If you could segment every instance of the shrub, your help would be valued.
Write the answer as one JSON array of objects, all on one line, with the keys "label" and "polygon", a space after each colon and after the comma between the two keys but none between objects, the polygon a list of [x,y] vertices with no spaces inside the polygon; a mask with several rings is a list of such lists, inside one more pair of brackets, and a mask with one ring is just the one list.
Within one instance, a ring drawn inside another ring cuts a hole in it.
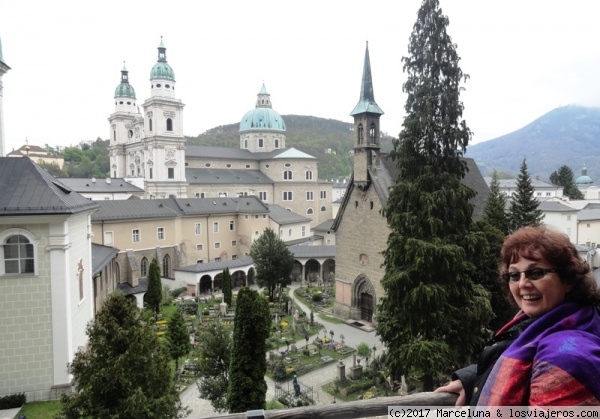
[{"label": "shrub", "polygon": [[322,299],[322,292],[320,291],[314,291],[312,295],[312,300],[316,302],[320,302]]},{"label": "shrub", "polygon": [[177,288],[171,291],[171,294],[173,298],[176,298],[187,291],[187,288],[185,287],[180,287],[182,288]]},{"label": "shrub", "polygon": [[23,406],[26,402],[26,396],[23,392],[10,395],[0,397],[0,410],[16,408]]}]

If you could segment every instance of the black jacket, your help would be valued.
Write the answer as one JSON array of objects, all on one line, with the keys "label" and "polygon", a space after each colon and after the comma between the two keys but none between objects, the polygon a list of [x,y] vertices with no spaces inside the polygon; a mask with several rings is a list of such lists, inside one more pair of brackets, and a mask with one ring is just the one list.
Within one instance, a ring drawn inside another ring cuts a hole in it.
[{"label": "black jacket", "polygon": [[478,363],[458,370],[452,374],[452,378],[460,380],[465,390],[466,399],[466,403],[472,406],[476,406],[482,389],[486,382],[488,377],[496,362],[502,354],[514,341],[535,319],[533,318],[528,318],[515,324],[511,328],[488,341],[478,359]]}]

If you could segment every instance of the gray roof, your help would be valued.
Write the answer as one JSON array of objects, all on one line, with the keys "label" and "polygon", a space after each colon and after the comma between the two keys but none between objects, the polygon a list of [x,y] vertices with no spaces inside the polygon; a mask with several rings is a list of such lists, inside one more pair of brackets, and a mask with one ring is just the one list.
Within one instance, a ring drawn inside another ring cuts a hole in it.
[{"label": "gray roof", "polygon": [[209,271],[222,270],[228,268],[231,270],[236,268],[243,267],[253,264],[253,260],[251,256],[245,256],[238,259],[215,262],[205,263],[199,263],[192,265],[182,267],[174,269],[177,271],[180,271],[196,273],[209,272]]},{"label": "gray roof", "polygon": [[126,295],[132,295],[142,293],[148,291],[148,285],[149,281],[148,277],[143,277],[139,279],[139,286],[133,287],[128,283],[121,283],[117,284],[117,288],[122,291]]},{"label": "gray roof", "polygon": [[287,158],[316,159],[316,158],[308,154],[294,148],[279,149],[268,152],[251,152],[245,149],[222,147],[215,147],[188,145],[186,148],[186,157],[195,157],[207,159],[247,160],[256,161],[275,159],[279,157]]},{"label": "gray roof", "polygon": [[180,198],[137,200],[116,200],[96,201],[100,206],[100,210],[92,215],[92,221],[162,218],[169,218],[188,215],[229,214],[238,213],[265,214],[269,212],[269,208],[256,197],[252,196],[232,198]]},{"label": "gray roof", "polygon": [[[542,189],[544,188],[557,190],[558,189],[562,189],[562,187],[556,186],[536,178],[532,178],[531,181],[532,186],[536,189]],[[517,188],[518,179],[498,179],[498,184],[500,189],[506,188],[515,189]],[[491,179],[489,176],[488,178],[491,183]]]},{"label": "gray roof", "polygon": [[312,228],[313,231],[328,231],[332,230],[333,222],[334,224],[335,219],[330,219]]},{"label": "gray roof", "polygon": [[74,191],[81,193],[137,193],[144,192],[144,190],[128,182],[122,178],[108,178],[104,179],[86,178],[56,178],[60,181]]},{"label": "gray roof", "polygon": [[591,221],[600,220],[600,209],[584,209],[579,211],[577,215],[578,221]]},{"label": "gray roof", "polygon": [[92,243],[92,272],[94,275],[98,273],[104,269],[109,263],[118,254],[119,250],[113,247]]},{"label": "gray roof", "polygon": [[259,170],[229,169],[192,168],[186,168],[186,181],[190,184],[225,184],[229,185],[234,184],[272,184],[275,182]]},{"label": "gray roof", "polygon": [[336,246],[332,245],[325,245],[321,246],[289,246],[288,249],[293,253],[294,257],[299,258],[320,258],[325,257],[334,258],[336,255]]},{"label": "gray roof", "polygon": [[556,201],[540,201],[537,208],[545,212],[577,212],[578,210]]},{"label": "gray roof", "polygon": [[269,205],[269,217],[280,225],[292,224],[306,222],[310,222],[311,219],[300,215],[284,208],[278,205]]},{"label": "gray roof", "polygon": [[28,158],[16,158],[0,157],[0,215],[73,214],[94,209],[98,207],[97,203],[88,199],[73,191],[46,171],[35,164]]}]

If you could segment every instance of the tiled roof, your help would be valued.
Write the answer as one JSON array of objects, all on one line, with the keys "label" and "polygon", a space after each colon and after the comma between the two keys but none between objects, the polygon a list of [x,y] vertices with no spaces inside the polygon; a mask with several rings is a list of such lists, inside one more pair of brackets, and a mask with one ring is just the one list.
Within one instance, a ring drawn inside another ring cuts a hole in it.
[{"label": "tiled roof", "polygon": [[126,181],[122,178],[108,178],[104,179],[86,178],[56,178],[60,181],[74,191],[81,193],[133,193],[144,192],[144,190]]},{"label": "tiled roof", "polygon": [[187,272],[198,273],[223,270],[223,269],[228,268],[231,270],[237,268],[248,266],[253,264],[253,260],[251,256],[245,256],[238,259],[215,262],[205,263],[200,263],[193,265],[186,266],[174,269],[177,271],[182,271]]},{"label": "tiled roof", "polygon": [[336,256],[336,246],[332,245],[325,245],[321,246],[289,246],[288,249],[293,253],[294,257],[299,258],[320,258],[325,257],[332,258]]},{"label": "tiled roof", "polygon": [[0,157],[0,215],[9,215],[22,214],[26,215],[43,214],[72,214],[94,209],[98,207],[97,203],[84,197],[70,189],[43,169],[39,167],[27,158],[16,158]]},{"label": "tiled roof", "polygon": [[122,291],[126,295],[132,295],[142,293],[147,291],[148,289],[149,280],[148,277],[143,277],[139,279],[139,286],[133,287],[128,283],[121,283],[117,284],[117,288]]},{"label": "tiled roof", "polygon": [[189,184],[225,184],[229,185],[234,184],[273,184],[274,182],[262,172],[258,170],[230,169],[191,168],[186,168],[186,179]]},{"label": "tiled roof", "polygon": [[576,213],[578,210],[556,201],[540,201],[537,208],[545,212],[572,212]]},{"label": "tiled roof", "polygon": [[113,247],[92,243],[92,265],[93,269],[91,273],[96,274],[103,270],[114,257],[118,254],[119,250]]},{"label": "tiled roof", "polygon": [[187,145],[185,150],[186,158],[191,157],[196,157],[210,159],[247,160],[258,160],[257,156],[248,150],[242,149],[223,147],[213,147],[203,146]]},{"label": "tiled roof", "polygon": [[254,196],[233,198],[181,198],[134,200],[115,200],[97,201],[101,209],[92,215],[92,221],[161,218],[170,218],[187,215],[228,214],[236,213],[267,214],[269,211],[267,206]]},{"label": "tiled roof", "polygon": [[335,220],[336,219],[330,219],[312,228],[313,231],[327,231],[331,230],[333,224]]},{"label": "tiled roof", "polygon": [[584,209],[579,211],[577,215],[578,221],[593,221],[600,220],[600,209]]},{"label": "tiled roof", "polygon": [[269,205],[269,217],[280,225],[292,224],[296,223],[309,222],[312,220],[311,219],[300,215],[284,208],[278,205]]}]

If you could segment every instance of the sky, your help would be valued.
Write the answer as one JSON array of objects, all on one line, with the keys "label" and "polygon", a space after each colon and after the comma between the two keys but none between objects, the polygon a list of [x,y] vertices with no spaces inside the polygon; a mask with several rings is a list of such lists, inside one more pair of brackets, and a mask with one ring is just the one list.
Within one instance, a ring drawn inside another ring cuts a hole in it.
[{"label": "sky", "polygon": [[[108,116],[114,111],[114,91],[119,83],[124,61],[140,105],[150,96],[150,71],[156,61],[161,35],[176,79],[176,96],[184,102],[184,135],[194,136],[220,125],[238,123],[247,111],[252,109],[264,81],[274,108],[281,115],[306,115],[352,122],[351,112],[359,98],[365,46],[368,41],[376,103],[386,112],[381,118],[381,131],[397,137],[403,121],[406,96],[401,88],[406,79],[401,59],[408,54],[409,39],[422,0],[218,0],[210,1],[174,0],[166,1],[144,0],[0,0],[0,35],[4,60],[12,69],[3,76],[4,137],[6,153],[27,143],[31,145],[69,146],[109,136]],[[470,77],[463,86],[464,119],[473,133],[471,144],[489,140],[517,130],[555,108],[571,104],[600,107],[600,24],[600,2],[593,0],[440,0],[440,6],[450,22],[448,30],[461,58],[460,67]]]}]

